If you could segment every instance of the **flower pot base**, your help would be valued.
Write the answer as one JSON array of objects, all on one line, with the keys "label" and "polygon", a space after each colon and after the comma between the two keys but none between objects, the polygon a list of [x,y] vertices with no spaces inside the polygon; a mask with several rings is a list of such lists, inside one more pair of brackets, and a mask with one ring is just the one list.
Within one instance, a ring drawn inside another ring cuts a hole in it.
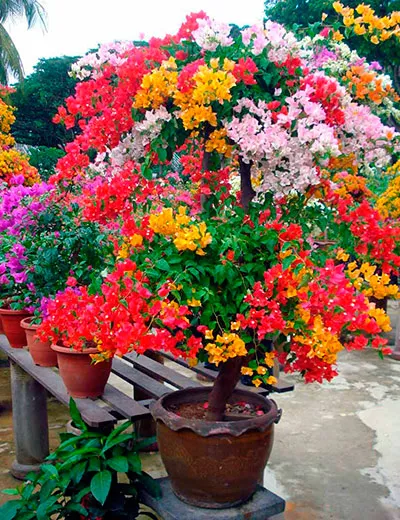
[{"label": "flower pot base", "polygon": [[149,506],[157,513],[172,520],[192,519],[201,520],[235,520],[241,520],[244,518],[250,518],[253,520],[264,520],[281,513],[285,510],[285,501],[280,497],[260,486],[259,485],[250,500],[240,506],[236,506],[223,509],[214,509],[211,513],[210,509],[201,508],[187,504],[179,499],[174,493],[172,489],[170,478],[161,478],[156,480],[160,486],[162,494],[162,499],[156,499],[145,492],[142,493],[141,501]]}]

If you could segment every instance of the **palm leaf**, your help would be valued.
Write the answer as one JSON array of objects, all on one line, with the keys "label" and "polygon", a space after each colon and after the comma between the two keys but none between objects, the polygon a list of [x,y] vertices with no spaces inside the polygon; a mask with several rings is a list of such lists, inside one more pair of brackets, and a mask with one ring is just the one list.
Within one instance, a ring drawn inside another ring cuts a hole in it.
[{"label": "palm leaf", "polygon": [[19,54],[10,36],[4,26],[0,22],[0,83],[7,84],[11,74],[20,80],[23,79],[24,72],[23,69],[23,65]]},{"label": "palm leaf", "polygon": [[3,22],[10,19],[25,17],[28,24],[28,28],[30,28],[35,24],[39,22],[43,28],[46,28],[46,12],[41,3],[36,0],[0,0],[0,21]]}]

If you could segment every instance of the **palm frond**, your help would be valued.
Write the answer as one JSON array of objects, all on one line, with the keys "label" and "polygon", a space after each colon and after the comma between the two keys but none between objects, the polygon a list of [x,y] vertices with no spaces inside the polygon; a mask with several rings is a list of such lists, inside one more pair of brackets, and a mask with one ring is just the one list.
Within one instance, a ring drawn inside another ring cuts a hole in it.
[{"label": "palm frond", "polygon": [[0,0],[0,22],[3,22],[7,20],[25,17],[29,28],[38,23],[46,30],[46,20],[47,18],[45,9],[39,1],[35,0]]},{"label": "palm frond", "polygon": [[20,56],[10,36],[4,26],[0,22],[0,83],[7,84],[11,73],[19,80],[22,80],[24,75],[23,66]]}]

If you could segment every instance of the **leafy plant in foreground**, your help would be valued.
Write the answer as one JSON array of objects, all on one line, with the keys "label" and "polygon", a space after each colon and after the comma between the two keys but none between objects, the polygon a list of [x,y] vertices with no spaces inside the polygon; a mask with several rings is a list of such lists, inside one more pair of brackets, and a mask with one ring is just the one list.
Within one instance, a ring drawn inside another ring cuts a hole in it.
[{"label": "leafy plant in foreground", "polygon": [[[78,436],[71,433],[62,433],[60,446],[48,456],[39,473],[28,474],[26,482],[14,489],[5,489],[3,493],[18,497],[5,503],[0,509],[0,519],[5,520],[46,520],[50,518],[72,520],[86,519],[91,520],[134,520],[138,516],[140,508],[139,499],[139,491],[144,489],[157,498],[160,492],[156,482],[148,475],[142,472],[139,450],[155,440],[151,439],[136,443],[134,433],[126,431],[131,425],[131,421],[124,422],[109,433],[91,431],[84,422],[72,398],[70,402],[70,413],[75,426],[83,432]],[[151,519],[157,519],[151,512],[141,513]],[[125,483],[121,483],[118,478],[121,474],[125,475]]]}]

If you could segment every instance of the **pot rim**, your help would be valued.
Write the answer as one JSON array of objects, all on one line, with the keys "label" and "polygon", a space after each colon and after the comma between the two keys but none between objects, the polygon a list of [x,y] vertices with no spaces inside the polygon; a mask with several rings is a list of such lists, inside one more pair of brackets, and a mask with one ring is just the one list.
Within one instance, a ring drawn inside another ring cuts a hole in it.
[{"label": "pot rim", "polygon": [[18,310],[2,308],[0,306],[0,314],[7,315],[26,315],[26,317],[31,317],[32,315],[29,311],[25,310]]},{"label": "pot rim", "polygon": [[59,353],[76,355],[87,355],[100,353],[98,349],[93,347],[84,349],[81,351],[74,350],[72,347],[66,347],[59,345],[55,344],[51,344],[51,349]]},{"label": "pot rim", "polygon": [[269,406],[269,410],[262,416],[254,416],[238,420],[230,421],[208,421],[197,419],[190,419],[179,416],[173,412],[169,411],[164,405],[165,400],[174,395],[194,395],[203,393],[207,396],[211,391],[211,387],[192,387],[186,389],[169,392],[161,397],[150,405],[150,410],[155,420],[159,420],[172,430],[177,431],[184,429],[188,429],[203,437],[228,434],[237,437],[250,430],[264,431],[280,420],[282,412],[278,407],[274,400],[262,396],[246,390],[236,389],[234,391],[233,396],[244,397],[248,396],[261,402],[262,401]]},{"label": "pot rim", "polygon": [[31,321],[36,318],[33,316],[29,316],[27,317],[22,319],[20,323],[21,327],[27,330],[36,330],[38,329],[40,325],[36,324],[32,324]]}]

